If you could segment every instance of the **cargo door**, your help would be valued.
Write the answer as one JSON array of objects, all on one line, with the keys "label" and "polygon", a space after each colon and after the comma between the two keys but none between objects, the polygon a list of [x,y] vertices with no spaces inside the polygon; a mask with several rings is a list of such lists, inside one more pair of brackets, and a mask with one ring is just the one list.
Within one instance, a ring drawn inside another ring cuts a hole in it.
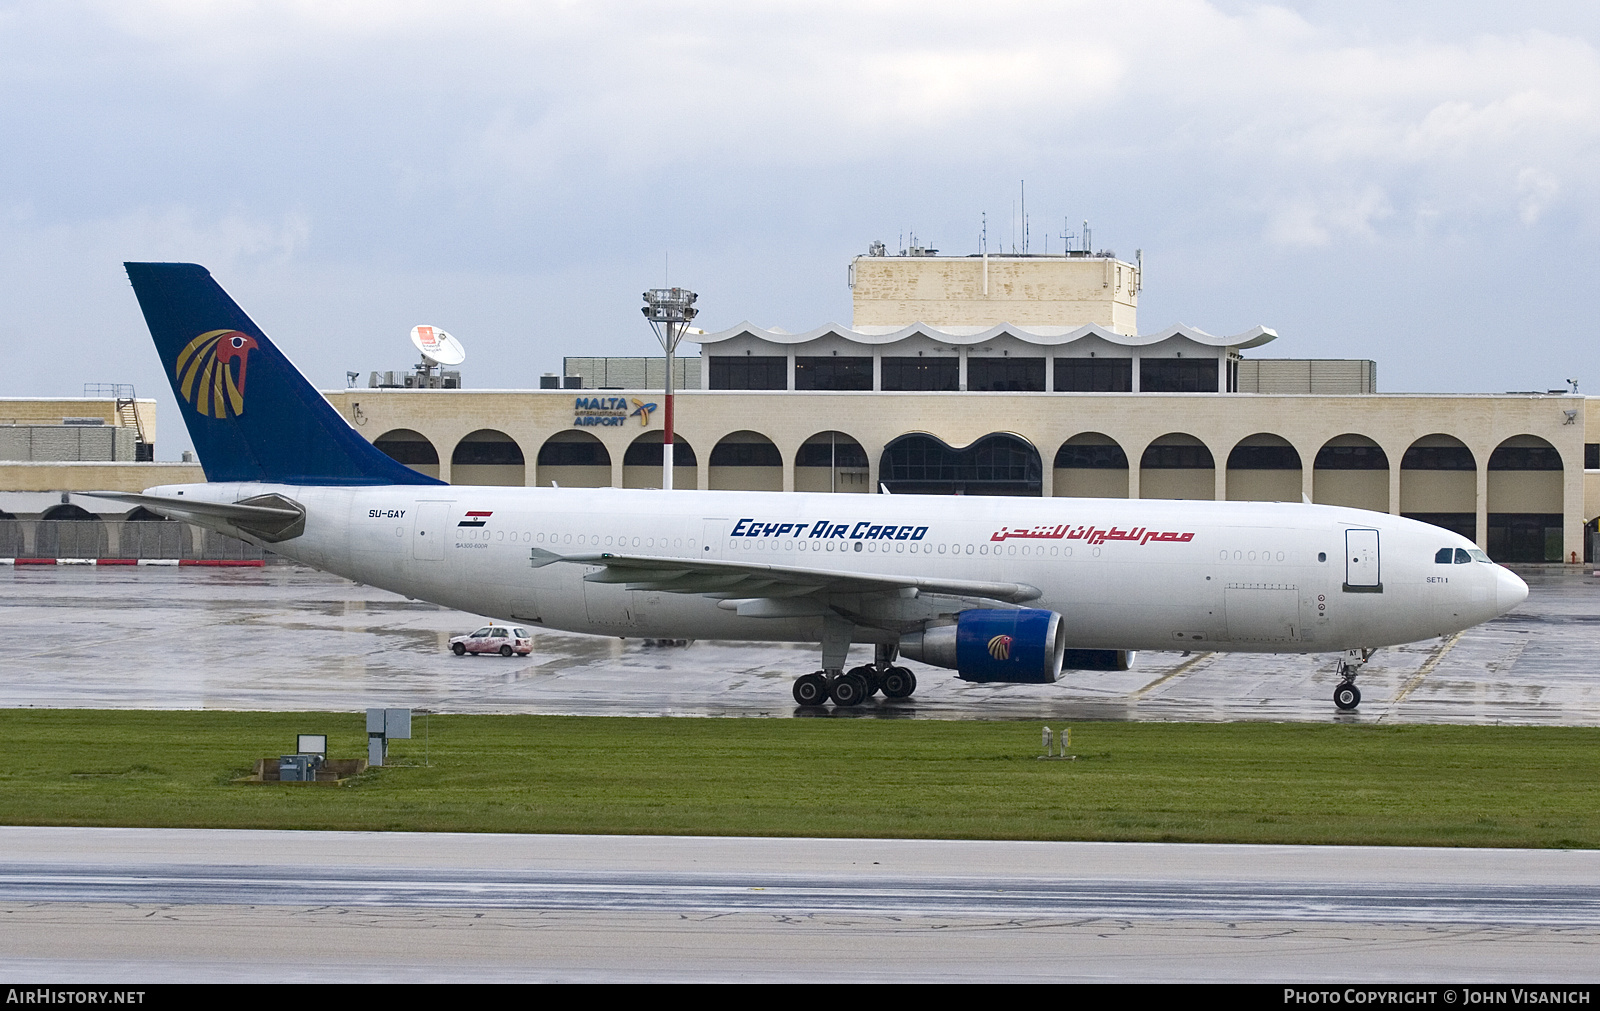
[{"label": "cargo door", "polygon": [[[582,590],[586,616],[592,624],[609,628],[628,628],[634,624],[633,604],[637,592],[625,590],[625,584],[582,581]],[[605,571],[604,567],[584,565],[580,568],[584,575]]]},{"label": "cargo door", "polygon": [[1345,582],[1342,588],[1344,592],[1363,592],[1382,593],[1379,533],[1377,529],[1347,529],[1346,534],[1346,550],[1345,555],[1346,573]]},{"label": "cargo door", "polygon": [[1224,597],[1229,640],[1235,642],[1276,642],[1299,638],[1301,598],[1298,586],[1290,584],[1258,583],[1232,583],[1225,586]]},{"label": "cargo door", "polygon": [[448,530],[449,512],[454,503],[449,501],[421,501],[416,504],[413,525],[413,556],[419,560],[443,560]]}]

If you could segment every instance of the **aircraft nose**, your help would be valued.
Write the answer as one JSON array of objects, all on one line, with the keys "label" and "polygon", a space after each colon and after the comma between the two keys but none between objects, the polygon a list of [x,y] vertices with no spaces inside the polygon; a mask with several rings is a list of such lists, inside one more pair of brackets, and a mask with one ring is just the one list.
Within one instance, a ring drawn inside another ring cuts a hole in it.
[{"label": "aircraft nose", "polygon": [[1504,614],[1521,603],[1527,598],[1529,591],[1526,582],[1505,568],[1497,566],[1496,601],[1498,613]]}]

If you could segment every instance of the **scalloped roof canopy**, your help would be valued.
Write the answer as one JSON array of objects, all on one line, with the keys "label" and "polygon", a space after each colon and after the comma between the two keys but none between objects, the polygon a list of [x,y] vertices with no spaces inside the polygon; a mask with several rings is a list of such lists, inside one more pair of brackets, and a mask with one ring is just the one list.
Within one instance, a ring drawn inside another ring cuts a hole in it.
[{"label": "scalloped roof canopy", "polygon": [[799,345],[832,336],[867,346],[883,346],[918,337],[952,345],[976,345],[1004,337],[1044,347],[1057,347],[1092,337],[1114,344],[1131,347],[1148,346],[1179,337],[1213,348],[1249,349],[1263,345],[1279,337],[1276,331],[1260,325],[1238,334],[1219,336],[1179,323],[1148,334],[1126,335],[1095,324],[1069,328],[1013,325],[936,327],[921,323],[900,327],[847,327],[836,324],[827,324],[802,333],[792,333],[776,328],[762,328],[747,321],[725,330],[687,338],[705,346],[747,335],[778,345]]}]

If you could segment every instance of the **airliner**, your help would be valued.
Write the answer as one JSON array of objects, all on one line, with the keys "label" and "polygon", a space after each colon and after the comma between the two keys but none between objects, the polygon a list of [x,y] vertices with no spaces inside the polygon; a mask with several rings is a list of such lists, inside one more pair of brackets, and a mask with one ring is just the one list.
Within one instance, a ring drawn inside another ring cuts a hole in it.
[{"label": "airliner", "polygon": [[[208,481],[104,495],[254,543],[323,571],[451,608],[524,624],[598,635],[812,643],[820,646],[820,666],[792,684],[798,705],[858,706],[880,692],[889,699],[912,696],[917,678],[899,657],[946,669],[971,682],[1053,683],[1067,670],[1127,670],[1139,650],[1333,654],[1340,675],[1333,700],[1340,711],[1359,706],[1355,675],[1376,648],[1452,634],[1505,613],[1527,597],[1527,584],[1456,533],[1417,521],[1353,508],[1297,503],[486,487],[445,484],[395,462],[355,431],[201,265],[127,262],[126,268]],[[847,665],[854,645],[871,646],[873,662]]]}]

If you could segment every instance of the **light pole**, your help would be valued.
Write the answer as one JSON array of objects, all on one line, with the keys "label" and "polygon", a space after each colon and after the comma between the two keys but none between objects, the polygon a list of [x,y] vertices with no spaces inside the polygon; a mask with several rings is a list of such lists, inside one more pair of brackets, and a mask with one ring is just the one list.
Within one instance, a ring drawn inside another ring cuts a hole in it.
[{"label": "light pole", "polygon": [[666,366],[663,445],[663,488],[670,491],[673,487],[674,379],[674,360],[677,347],[697,313],[693,305],[697,298],[697,294],[682,287],[649,289],[642,296],[646,304],[640,310],[649,321],[665,352]]}]

